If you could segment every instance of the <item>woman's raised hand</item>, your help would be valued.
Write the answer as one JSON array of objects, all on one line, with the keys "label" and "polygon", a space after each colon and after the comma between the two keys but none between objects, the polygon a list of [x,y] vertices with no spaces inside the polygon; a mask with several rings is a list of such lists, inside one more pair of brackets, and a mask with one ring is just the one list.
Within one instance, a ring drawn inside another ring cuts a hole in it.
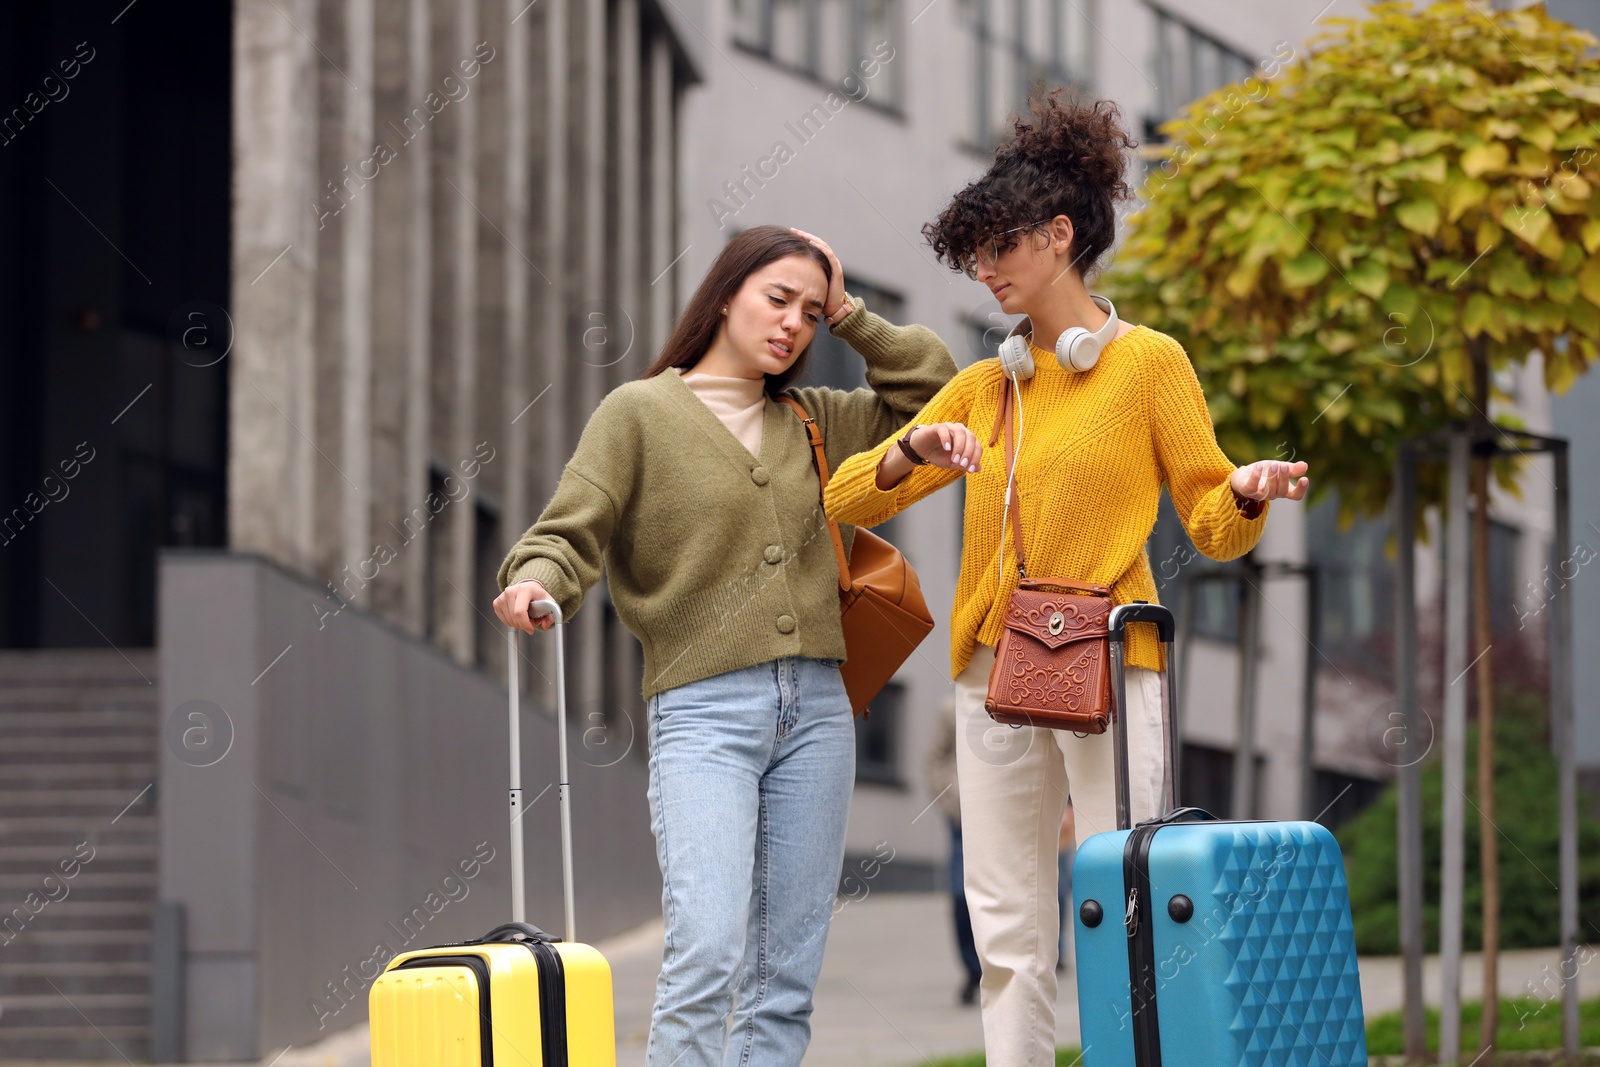
[{"label": "woman's raised hand", "polygon": [[979,472],[982,448],[976,435],[964,424],[952,422],[920,426],[910,435],[909,445],[932,465],[968,473]]},{"label": "woman's raised hand", "polygon": [[537,580],[526,580],[509,586],[497,596],[493,603],[495,614],[504,625],[530,633],[548,629],[554,625],[555,615],[545,615],[533,620],[529,614],[529,606],[537,600],[553,600],[547,590]]},{"label": "woman's raised hand", "polygon": [[1291,462],[1271,460],[1257,462],[1235,469],[1231,477],[1232,489],[1242,497],[1264,501],[1283,498],[1298,500],[1303,499],[1309,488],[1309,478],[1303,477],[1309,468],[1305,461]]},{"label": "woman's raised hand", "polygon": [[826,319],[836,313],[845,299],[845,289],[843,271],[841,264],[829,245],[819,237],[796,228],[789,228],[791,232],[806,240],[824,253],[830,265],[832,276],[828,293],[824,300],[823,314]]}]

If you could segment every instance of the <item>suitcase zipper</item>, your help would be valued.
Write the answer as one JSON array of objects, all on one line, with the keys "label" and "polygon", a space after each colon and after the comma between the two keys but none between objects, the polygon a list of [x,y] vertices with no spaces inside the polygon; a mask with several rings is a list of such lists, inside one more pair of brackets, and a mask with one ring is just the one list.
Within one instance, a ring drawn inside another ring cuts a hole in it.
[{"label": "suitcase zipper", "polygon": [[548,942],[534,940],[523,942],[533,955],[537,964],[541,1029],[542,1067],[568,1067],[569,1061],[566,1025],[566,997],[564,967],[558,950]]},{"label": "suitcase zipper", "polygon": [[1162,1063],[1155,983],[1155,950],[1152,924],[1142,922],[1139,907],[1141,887],[1147,906],[1150,899],[1148,859],[1151,842],[1160,826],[1144,825],[1133,829],[1125,845],[1123,865],[1124,883],[1127,890],[1127,906],[1125,917],[1128,935],[1129,983],[1132,1012],[1132,1030],[1135,1067],[1161,1067]]},{"label": "suitcase zipper", "polygon": [[396,970],[443,966],[463,966],[471,970],[477,979],[480,995],[479,1027],[480,1039],[480,1060],[482,1067],[493,1067],[492,1022],[489,970],[484,958],[473,955],[455,956],[432,956],[416,957],[403,962],[392,969]]}]

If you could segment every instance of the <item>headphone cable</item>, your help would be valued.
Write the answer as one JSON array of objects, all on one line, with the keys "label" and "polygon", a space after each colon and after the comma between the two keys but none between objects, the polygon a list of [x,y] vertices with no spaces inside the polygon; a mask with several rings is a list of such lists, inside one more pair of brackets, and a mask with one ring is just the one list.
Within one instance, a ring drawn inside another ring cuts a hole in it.
[{"label": "headphone cable", "polygon": [[1016,376],[1012,374],[1011,379],[1014,392],[1014,406],[1017,416],[1018,428],[1017,439],[1008,474],[1002,512],[1002,523],[998,556],[999,566],[997,591],[1004,582],[1004,560],[1006,528],[1014,486],[1016,469],[1019,462],[1025,425],[1020,394],[1020,383]]}]

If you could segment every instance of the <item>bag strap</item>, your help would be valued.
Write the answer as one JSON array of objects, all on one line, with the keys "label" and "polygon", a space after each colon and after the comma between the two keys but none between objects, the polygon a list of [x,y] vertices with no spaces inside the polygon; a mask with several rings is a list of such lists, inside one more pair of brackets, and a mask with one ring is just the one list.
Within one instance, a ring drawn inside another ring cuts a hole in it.
[{"label": "bag strap", "polygon": [[[815,420],[793,396],[785,394],[776,398],[791,407],[801,419],[811,447],[818,472],[821,489],[825,491],[830,475],[824,449],[824,440]],[[837,559],[839,571],[839,587],[842,593],[852,590],[848,557],[845,551],[838,523],[830,518],[826,518]]]},{"label": "bag strap", "polygon": [[1020,577],[1027,578],[1019,504],[1020,490],[1014,471],[1011,391],[1008,387],[1008,380],[1002,375],[1000,382],[1000,401],[994,426],[988,443],[992,448],[1003,428],[1005,439],[1006,467],[1011,487],[1009,503],[1009,519],[1013,533],[1016,559]]}]

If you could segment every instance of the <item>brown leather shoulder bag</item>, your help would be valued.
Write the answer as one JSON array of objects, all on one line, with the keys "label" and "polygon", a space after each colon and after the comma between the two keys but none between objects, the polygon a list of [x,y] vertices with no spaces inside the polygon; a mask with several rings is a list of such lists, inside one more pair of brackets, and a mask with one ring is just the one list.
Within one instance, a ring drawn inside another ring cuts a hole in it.
[{"label": "brown leather shoulder bag", "polygon": [[[847,557],[838,523],[829,518],[828,525],[838,561],[842,627],[848,656],[840,671],[855,714],[865,714],[868,705],[933,628],[934,623],[923,596],[917,574],[902,554],[890,542],[858,526],[855,531],[851,552]],[[815,458],[821,487],[825,489],[830,476],[822,436],[815,419],[792,396],[777,398],[793,408],[802,421]]]},{"label": "brown leather shoulder bag", "polygon": [[[992,718],[1002,723],[1070,730],[1084,734],[1100,734],[1108,728],[1111,705],[1108,622],[1113,605],[1111,588],[1058,578],[1027,578],[1017,481],[1012,476],[1009,514],[1021,582],[1006,606],[984,706]],[[1003,425],[1008,473],[1014,469],[1010,383],[1002,377],[1000,407],[989,444],[992,448]]]}]

